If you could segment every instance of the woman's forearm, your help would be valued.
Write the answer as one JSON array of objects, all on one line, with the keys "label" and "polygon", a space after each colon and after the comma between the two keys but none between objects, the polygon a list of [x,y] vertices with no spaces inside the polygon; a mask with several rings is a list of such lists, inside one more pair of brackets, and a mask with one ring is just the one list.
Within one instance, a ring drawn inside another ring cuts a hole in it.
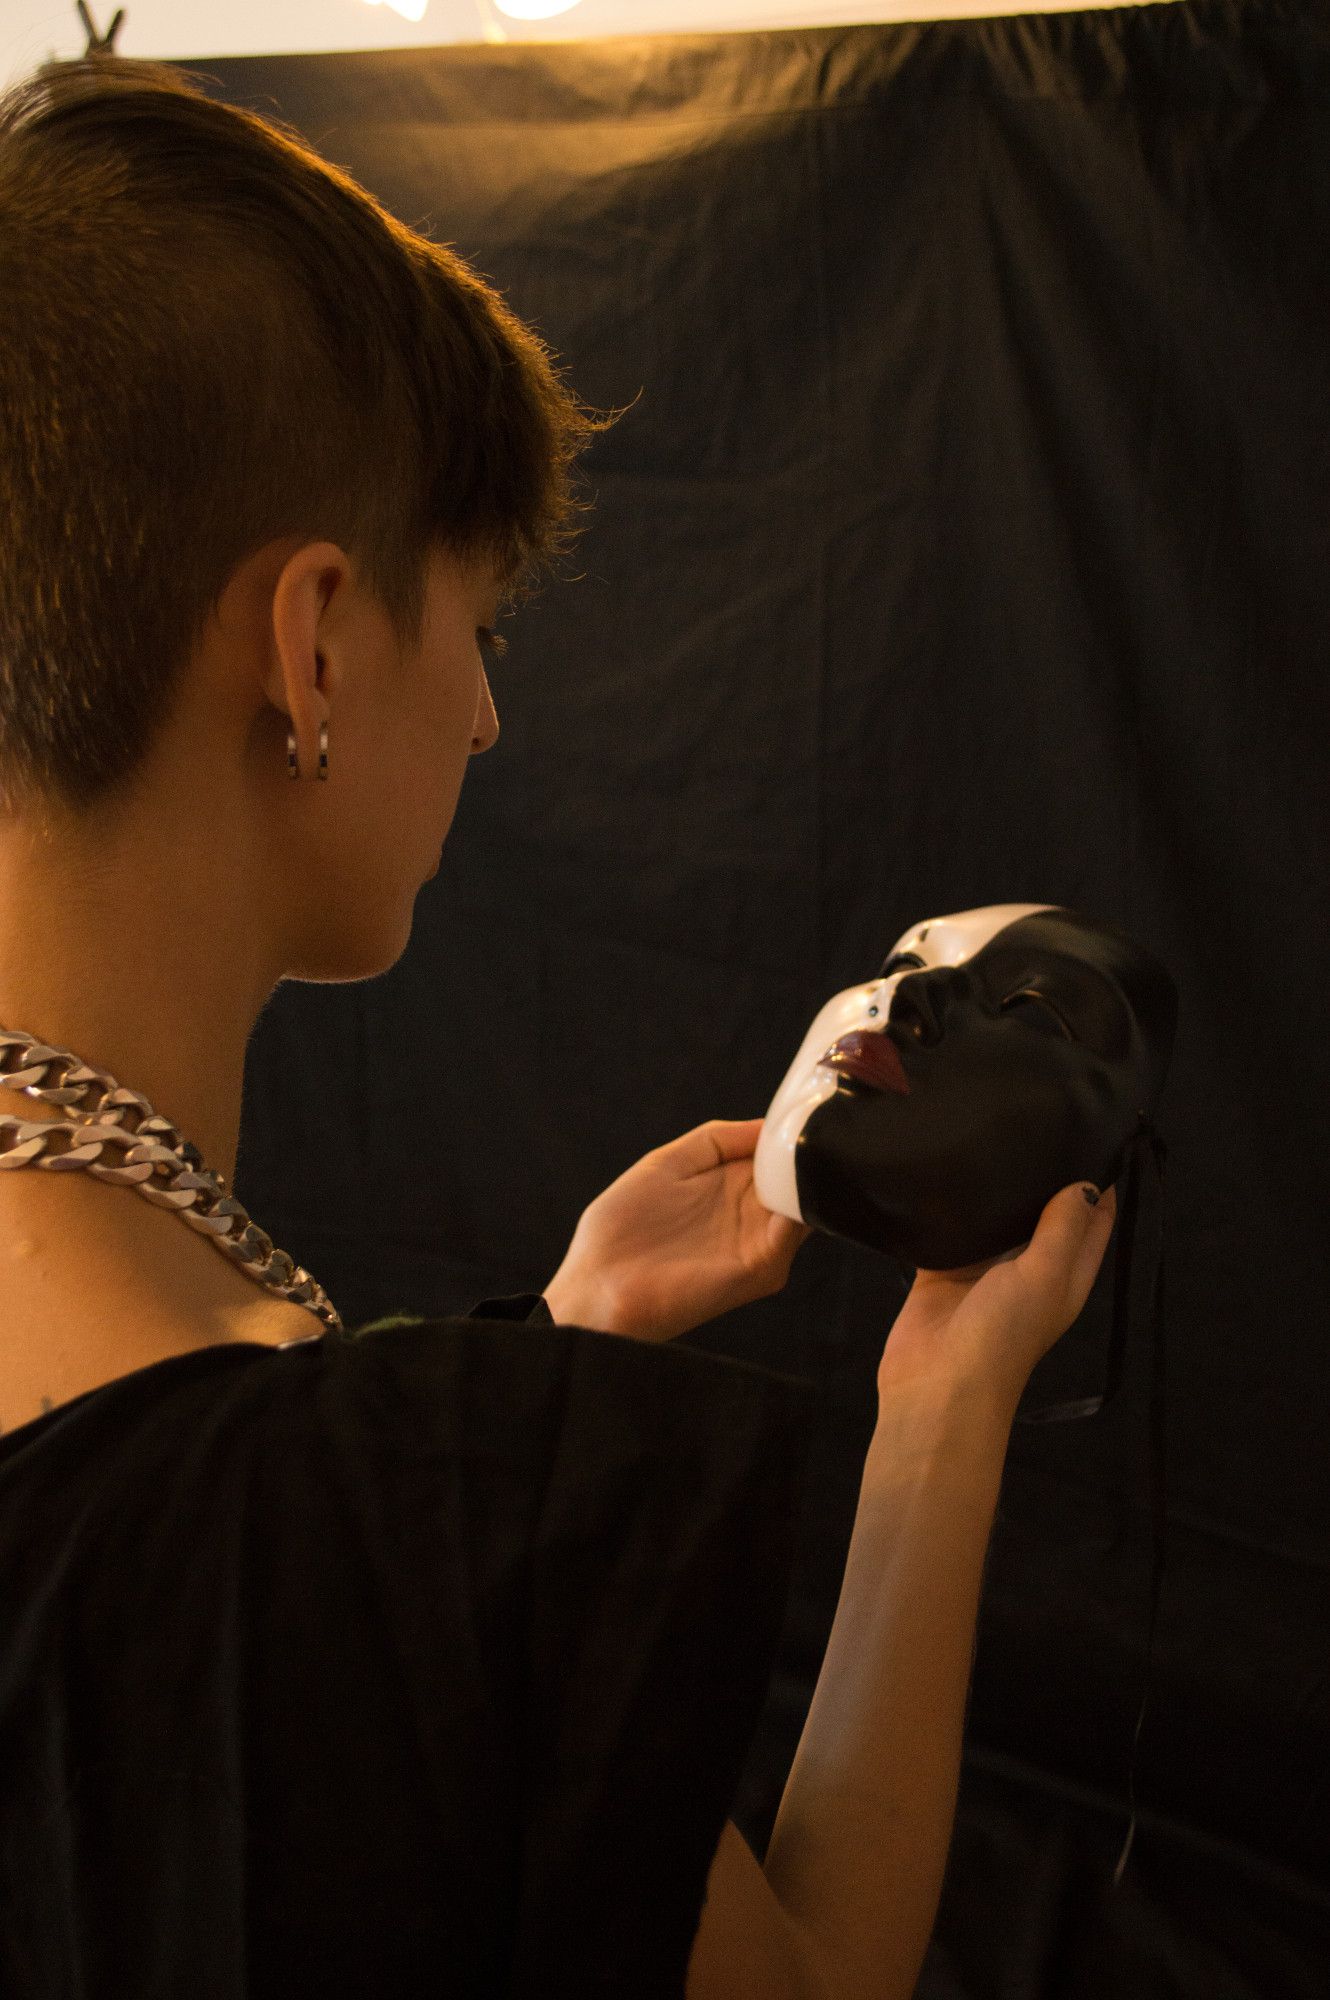
[{"label": "woman's forearm", "polygon": [[[937,1912],[956,1810],[963,1734],[982,1578],[1017,1400],[1005,1387],[892,1374],[885,1364],[879,1374],[879,1414],[866,1458],[838,1607],[814,1695],[763,1864],[768,1882],[818,1968],[824,2000],[906,2000],[914,1991]],[[555,1280],[544,1291],[555,1321],[620,1331],[607,1305]]]},{"label": "woman's forearm", "polygon": [[818,1682],[764,1861],[767,1879],[786,1913],[799,1928],[820,1971],[826,2000],[908,2000],[916,1985],[937,1912],[955,1815],[980,1589],[1015,1405],[995,1390],[918,1379],[896,1382],[879,1376],[879,1415],[868,1453],[839,1602]]}]

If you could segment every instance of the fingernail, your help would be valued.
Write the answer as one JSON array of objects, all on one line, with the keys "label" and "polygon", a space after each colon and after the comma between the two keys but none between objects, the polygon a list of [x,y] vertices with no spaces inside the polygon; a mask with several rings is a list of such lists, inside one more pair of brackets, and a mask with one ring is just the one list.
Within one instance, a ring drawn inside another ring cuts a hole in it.
[{"label": "fingernail", "polygon": [[1091,1184],[1082,1186],[1082,1193],[1087,1203],[1092,1207],[1096,1205],[1100,1198],[1100,1191]]}]

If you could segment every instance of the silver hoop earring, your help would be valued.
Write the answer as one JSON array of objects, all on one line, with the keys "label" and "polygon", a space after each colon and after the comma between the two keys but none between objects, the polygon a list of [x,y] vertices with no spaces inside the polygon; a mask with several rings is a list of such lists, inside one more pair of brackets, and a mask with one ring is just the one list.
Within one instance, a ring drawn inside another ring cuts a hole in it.
[{"label": "silver hoop earring", "polygon": [[[319,725],[320,730],[318,779],[325,781],[328,777],[328,725],[326,720]],[[293,780],[299,777],[297,760],[295,732],[289,728],[287,749],[289,775]]]}]

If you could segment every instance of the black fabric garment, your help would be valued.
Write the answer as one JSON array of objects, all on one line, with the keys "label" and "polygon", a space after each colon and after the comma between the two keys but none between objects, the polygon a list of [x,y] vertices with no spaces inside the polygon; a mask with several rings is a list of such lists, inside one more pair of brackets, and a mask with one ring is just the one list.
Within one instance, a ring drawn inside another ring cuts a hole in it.
[{"label": "black fabric garment", "polygon": [[762,1705],[786,1597],[813,1385],[739,1361],[558,1325],[535,1294],[483,1302],[467,1320],[393,1317],[282,1350],[246,1344],[175,1356],[88,1393],[0,1439],[0,1992],[9,2000],[258,2000],[258,1996],[680,1995],[715,1850]]}]

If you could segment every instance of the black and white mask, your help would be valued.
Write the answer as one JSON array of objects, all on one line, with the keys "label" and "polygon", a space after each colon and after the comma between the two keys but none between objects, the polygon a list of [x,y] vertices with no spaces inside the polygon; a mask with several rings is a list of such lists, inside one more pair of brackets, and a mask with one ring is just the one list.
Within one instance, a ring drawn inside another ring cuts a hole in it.
[{"label": "black and white mask", "polygon": [[915,1268],[954,1269],[1002,1254],[1030,1240],[1047,1200],[1071,1181],[1117,1182],[1131,1141],[1149,1127],[1168,1070],[1177,1020],[1177,989],[1160,963],[1113,926],[1059,906],[1004,904],[928,919],[899,938],[875,979],[837,994],[819,1012],[767,1113],[754,1162],[755,1192],[766,1207],[832,1235],[880,1250]]}]

